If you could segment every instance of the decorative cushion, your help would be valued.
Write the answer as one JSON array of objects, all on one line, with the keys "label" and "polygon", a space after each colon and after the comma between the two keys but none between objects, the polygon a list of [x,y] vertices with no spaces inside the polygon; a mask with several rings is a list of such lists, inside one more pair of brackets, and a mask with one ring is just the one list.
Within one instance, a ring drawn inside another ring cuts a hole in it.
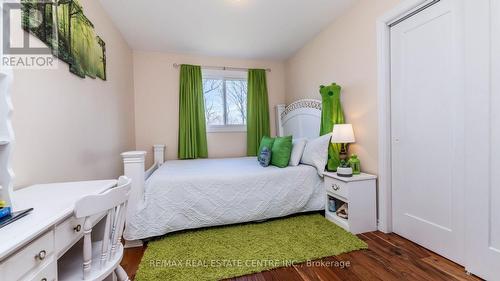
[{"label": "decorative cushion", "polygon": [[259,155],[258,160],[261,166],[266,167],[268,167],[269,166],[271,162],[272,152],[268,147],[263,147],[263,148]]},{"label": "decorative cushion", "polygon": [[278,167],[283,168],[288,166],[290,159],[292,148],[292,136],[289,136],[285,137],[278,137],[276,138],[272,147],[272,153],[271,164]]},{"label": "decorative cushion", "polygon": [[293,143],[292,150],[289,165],[290,166],[298,166],[302,157],[307,141],[306,139],[294,139],[292,145]]},{"label": "decorative cushion", "polygon": [[259,156],[262,151],[264,147],[266,147],[270,150],[272,150],[273,145],[275,141],[275,139],[267,136],[264,136],[261,141],[259,148],[258,154]]},{"label": "decorative cushion", "polygon": [[322,136],[312,140],[309,140],[306,145],[302,156],[301,163],[309,165],[315,167],[317,170],[319,175],[322,177],[328,160],[328,148],[330,143],[331,133],[326,135]]}]

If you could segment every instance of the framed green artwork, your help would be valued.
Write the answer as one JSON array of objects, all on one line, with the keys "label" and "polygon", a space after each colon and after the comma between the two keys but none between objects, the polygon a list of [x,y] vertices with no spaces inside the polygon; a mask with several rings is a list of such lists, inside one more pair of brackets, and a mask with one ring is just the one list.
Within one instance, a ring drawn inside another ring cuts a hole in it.
[{"label": "framed green artwork", "polygon": [[54,56],[67,63],[71,72],[82,78],[89,77],[94,78],[98,77],[103,80],[106,80],[106,52],[105,43],[100,37],[95,34],[94,27],[92,23],[85,15],[82,7],[78,0],[21,0],[22,14],[22,28],[38,38],[50,47]]}]

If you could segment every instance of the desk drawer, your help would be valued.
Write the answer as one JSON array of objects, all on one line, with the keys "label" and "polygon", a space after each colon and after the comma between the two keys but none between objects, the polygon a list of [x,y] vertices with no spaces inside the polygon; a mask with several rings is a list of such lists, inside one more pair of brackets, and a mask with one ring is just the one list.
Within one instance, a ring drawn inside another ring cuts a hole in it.
[{"label": "desk drawer", "polygon": [[50,231],[36,239],[28,245],[13,255],[0,265],[0,274],[6,280],[11,281],[19,280],[24,277],[26,277],[28,273],[34,272],[44,267],[50,260],[54,260],[53,256],[54,250],[54,231]]},{"label": "desk drawer", "polygon": [[347,200],[349,199],[348,187],[348,183],[335,179],[327,177],[325,177],[325,183],[327,192],[334,194],[343,198]]},{"label": "desk drawer", "polygon": [[56,252],[58,256],[62,255],[64,251],[65,251],[79,239],[82,237],[83,229],[84,218],[78,219],[72,216],[56,226],[55,233],[55,242]]},{"label": "desk drawer", "polygon": [[43,268],[38,272],[36,272],[31,276],[27,276],[21,281],[56,281],[57,279],[57,262],[58,261],[54,260],[52,262]]}]

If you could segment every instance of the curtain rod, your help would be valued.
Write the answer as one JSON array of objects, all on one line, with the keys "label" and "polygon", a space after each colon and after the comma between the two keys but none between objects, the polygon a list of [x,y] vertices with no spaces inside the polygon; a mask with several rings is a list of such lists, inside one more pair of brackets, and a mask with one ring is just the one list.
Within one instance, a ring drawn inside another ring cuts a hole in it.
[{"label": "curtain rod", "polygon": [[[247,71],[250,69],[246,68],[229,67],[225,66],[201,66],[202,69],[212,69],[217,70],[242,71]],[[180,64],[174,63],[173,66],[175,68],[179,68],[180,66]],[[269,72],[273,71],[269,68],[264,69],[268,72]]]}]

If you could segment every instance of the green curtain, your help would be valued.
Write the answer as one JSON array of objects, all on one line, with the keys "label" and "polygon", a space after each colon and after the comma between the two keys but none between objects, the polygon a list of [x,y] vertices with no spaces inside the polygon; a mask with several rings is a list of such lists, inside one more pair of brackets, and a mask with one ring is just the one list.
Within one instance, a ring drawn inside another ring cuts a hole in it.
[{"label": "green curtain", "polygon": [[178,155],[179,159],[189,159],[204,158],[208,157],[205,114],[201,67],[190,65],[181,65],[180,70],[179,112],[179,134]]},{"label": "green curtain", "polygon": [[250,69],[248,72],[248,82],[247,105],[247,156],[255,156],[257,155],[260,142],[263,136],[270,136],[269,111],[268,95],[266,77],[266,71],[263,69]]},{"label": "green curtain", "polygon": [[[340,99],[341,87],[334,83],[329,86],[320,86],[320,93],[322,97],[322,103],[321,122],[320,135],[324,135],[332,132],[334,124],[343,124],[345,121]],[[340,163],[340,158],[339,154],[341,149],[340,144],[330,144],[328,154],[328,158],[327,171],[336,171]]]}]

